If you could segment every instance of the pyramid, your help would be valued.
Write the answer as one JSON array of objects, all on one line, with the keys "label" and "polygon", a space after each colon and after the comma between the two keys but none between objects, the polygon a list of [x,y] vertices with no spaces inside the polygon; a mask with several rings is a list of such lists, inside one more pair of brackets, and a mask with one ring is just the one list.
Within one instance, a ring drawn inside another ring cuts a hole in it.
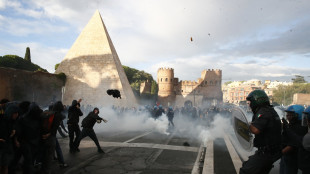
[{"label": "pyramid", "polygon": [[[55,73],[65,73],[67,77],[62,99],[64,104],[70,105],[73,100],[83,99],[80,105],[91,105],[95,107],[112,106],[110,105],[131,107],[136,106],[136,99],[134,95],[120,61],[113,44],[98,10],[97,10],[74,43],[57,69]],[[121,95],[121,99],[112,97],[107,94],[107,89],[118,89]]]}]

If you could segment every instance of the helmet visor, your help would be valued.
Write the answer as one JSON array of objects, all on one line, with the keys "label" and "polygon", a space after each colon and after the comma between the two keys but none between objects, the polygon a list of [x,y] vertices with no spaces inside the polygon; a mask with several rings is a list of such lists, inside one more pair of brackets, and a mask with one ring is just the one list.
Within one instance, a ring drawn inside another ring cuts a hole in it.
[{"label": "helmet visor", "polygon": [[301,122],[302,126],[303,126],[307,127],[308,125],[308,119],[310,116],[310,115],[306,113],[302,113],[302,118]]}]

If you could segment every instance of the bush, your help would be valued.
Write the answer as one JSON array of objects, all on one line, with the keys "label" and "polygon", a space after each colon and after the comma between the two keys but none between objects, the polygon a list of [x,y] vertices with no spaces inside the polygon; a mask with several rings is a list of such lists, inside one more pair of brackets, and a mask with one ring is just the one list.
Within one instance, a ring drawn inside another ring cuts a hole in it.
[{"label": "bush", "polygon": [[18,69],[30,71],[36,71],[49,72],[45,69],[44,69],[37,65],[32,63],[31,62],[24,59],[16,55],[5,55],[1,57],[0,58],[0,67],[4,67]]},{"label": "bush", "polygon": [[57,78],[61,79],[65,85],[66,79],[66,75],[63,73],[58,73],[60,74],[56,74]]}]

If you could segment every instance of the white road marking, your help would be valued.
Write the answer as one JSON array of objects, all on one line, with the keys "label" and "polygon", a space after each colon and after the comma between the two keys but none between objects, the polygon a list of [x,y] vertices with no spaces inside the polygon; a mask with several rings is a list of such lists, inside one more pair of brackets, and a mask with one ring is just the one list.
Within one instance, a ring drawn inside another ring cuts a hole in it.
[{"label": "white road marking", "polygon": [[192,170],[191,174],[199,174],[199,168],[200,162],[199,162],[203,148],[203,143],[201,143],[197,156],[195,163]]},{"label": "white road marking", "polygon": [[124,143],[128,143],[142,137],[147,135],[153,132],[154,131],[151,131],[144,133],[135,137],[124,142]]},{"label": "white road marking", "polygon": [[224,136],[224,140],[225,142],[230,155],[235,168],[237,174],[239,174],[239,169],[241,168],[242,164],[242,162],[236,151],[233,146],[227,135],[225,134]]},{"label": "white road marking", "polygon": [[[158,158],[161,153],[162,153],[163,149],[160,149],[152,155],[146,160],[148,164],[150,164],[154,163],[157,158]],[[168,146],[170,145],[167,145],[170,141],[172,138],[174,134],[173,132],[165,142],[164,145]]]},{"label": "white road marking", "polygon": [[213,174],[214,172],[214,155],[213,144],[213,140],[210,140],[207,142],[206,151],[204,162],[202,174]]},{"label": "white road marking", "polygon": [[[178,146],[163,144],[145,143],[131,143],[113,142],[109,142],[99,141],[100,145],[104,148],[105,147],[131,147],[146,148],[150,148],[168,150],[186,151],[193,152],[198,152],[199,150],[199,148],[195,147],[182,146]],[[81,142],[80,147],[95,147],[95,143],[91,140],[86,140]]]}]

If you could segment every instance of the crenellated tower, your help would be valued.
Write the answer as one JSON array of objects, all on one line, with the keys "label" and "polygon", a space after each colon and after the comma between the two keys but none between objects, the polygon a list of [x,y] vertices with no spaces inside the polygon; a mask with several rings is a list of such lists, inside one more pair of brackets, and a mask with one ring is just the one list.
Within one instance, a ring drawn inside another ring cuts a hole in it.
[{"label": "crenellated tower", "polygon": [[158,98],[159,102],[165,105],[168,105],[174,102],[175,97],[174,84],[174,69],[172,68],[159,68],[157,72],[158,93]]}]

